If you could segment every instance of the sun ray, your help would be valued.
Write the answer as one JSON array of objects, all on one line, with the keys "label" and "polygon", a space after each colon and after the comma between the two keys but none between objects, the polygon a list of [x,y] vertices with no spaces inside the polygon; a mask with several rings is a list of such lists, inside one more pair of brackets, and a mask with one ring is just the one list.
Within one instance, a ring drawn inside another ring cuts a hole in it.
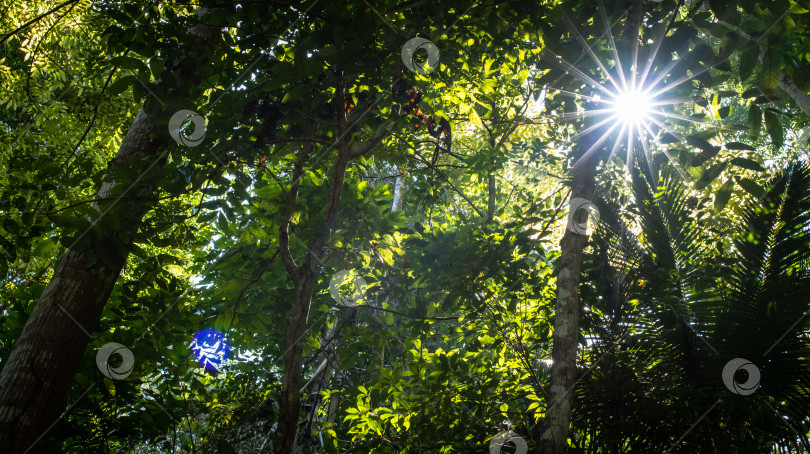
[{"label": "sun ray", "polygon": [[[614,121],[614,124],[605,132],[602,135],[573,165],[571,170],[575,169],[588,159],[591,155],[597,151],[601,146],[609,137],[613,130],[620,126],[620,123]],[[582,135],[585,131],[581,131],[574,137]],[[610,121],[610,118],[598,124]],[[585,130],[593,130],[594,126]]]},{"label": "sun ray", "polygon": [[641,27],[643,15],[643,8],[641,8],[641,1],[636,1],[634,5],[637,9],[636,33],[638,33],[637,38],[633,40],[633,50],[632,54],[633,58],[633,63],[631,68],[632,80],[631,79],[632,85],[630,88],[634,91],[638,89],[636,85],[638,77],[638,62],[639,42],[642,38],[641,31]]},{"label": "sun ray", "polygon": [[[726,62],[731,56],[731,55],[711,65],[710,65],[695,73],[691,77],[685,76],[675,82],[664,87],[652,96],[655,96],[668,90],[675,86],[692,79],[722,63]],[[788,8],[761,36],[756,39],[752,46],[758,45],[761,40],[767,36],[774,27],[778,23],[791,11]]]},{"label": "sun ray", "polygon": [[[667,149],[660,142],[655,136],[654,132],[652,130],[647,123],[645,126],[656,144],[660,147],[657,147],[665,154],[676,170],[684,181],[692,181],[692,178],[682,168],[679,162],[672,157]],[[653,120],[657,124],[661,125],[663,127],[669,132],[667,128],[663,124]]]},{"label": "sun ray", "polygon": [[628,137],[627,148],[627,155],[628,159],[627,162],[629,166],[632,166],[632,158],[634,155],[634,137],[633,130],[629,127],[627,137]]},{"label": "sun ray", "polygon": [[614,145],[608,158],[607,157],[607,162],[610,162],[611,160],[617,153],[616,153],[621,144],[623,136],[624,135],[627,128],[627,126],[626,125],[622,125],[622,127],[617,138],[614,143]]},{"label": "sun ray", "polygon": [[[620,78],[623,86],[627,86],[627,81],[623,70],[614,38],[612,32],[612,27],[607,16],[606,9],[603,0],[599,0],[602,15],[604,24],[606,28],[609,39]],[[622,17],[628,13],[631,8],[629,8],[623,13]]]},{"label": "sun ray", "polygon": [[621,88],[610,73],[602,63],[593,50],[567,15],[562,14],[570,28],[573,32],[578,40],[587,50],[587,54],[591,56],[601,70],[617,91],[621,89]]},{"label": "sun ray", "polygon": [[612,116],[605,119],[581,131],[580,131],[570,138],[571,141],[576,141],[580,139],[584,136],[605,125],[612,122],[618,126],[619,122],[613,121],[616,119]]},{"label": "sun ray", "polygon": [[[645,160],[652,176],[657,166],[652,154],[661,150],[685,182],[693,179],[656,136],[662,130],[681,141],[686,139],[668,126],[687,125],[682,122],[705,126],[716,123],[705,116],[681,114],[681,105],[689,106],[697,98],[689,96],[695,89],[688,83],[728,59],[715,58],[711,63],[694,70],[685,70],[686,74],[672,74],[684,60],[682,50],[674,50],[670,53],[662,54],[667,35],[680,14],[683,0],[679,0],[675,9],[661,16],[662,28],[657,27],[645,13],[641,0],[636,0],[631,7],[624,11],[617,23],[623,23],[624,31],[615,37],[604,0],[598,0],[599,13],[606,30],[595,42],[590,42],[566,13],[562,15],[572,35],[584,49],[575,63],[580,61],[586,53],[595,64],[578,68],[560,55],[549,53],[543,55],[544,60],[590,87],[588,95],[546,85],[549,92],[556,91],[557,95],[574,97],[595,104],[595,108],[587,105],[585,111],[570,112],[548,119],[559,122],[604,115],[593,124],[569,137],[570,142],[578,142],[587,134],[601,134],[572,165],[575,170],[595,153],[610,150],[606,162],[611,162],[621,151],[622,145],[626,146],[626,166],[630,167]],[[616,63],[611,68],[609,59],[599,59],[603,52],[610,52]],[[606,34],[609,46],[603,51],[599,45]],[[627,52],[624,63],[619,55],[619,45]],[[616,141],[610,146],[603,145],[608,139]],[[668,94],[673,88],[681,87],[676,92]],[[628,13],[634,7],[635,14]]]},{"label": "sun ray", "polygon": [[698,124],[706,124],[706,121],[697,120],[689,117],[678,114],[666,112],[661,112],[659,111],[654,113],[666,117],[678,119],[685,121],[687,121]]},{"label": "sun ray", "polygon": [[542,115],[533,118],[536,120],[547,120],[562,121],[566,122],[589,117],[593,116],[602,115],[606,113],[610,113],[610,111],[606,109],[602,109],[598,110],[587,110],[569,113],[566,113],[562,115]]},{"label": "sun ray", "polygon": [[568,90],[557,88],[551,86],[547,86],[546,89],[557,91],[564,94],[585,99],[592,101],[598,101],[602,100],[602,98],[586,95]]},{"label": "sun ray", "polygon": [[[677,5],[672,11],[671,17],[667,24],[662,29],[654,41],[654,46],[646,65],[641,78],[640,83],[641,86],[645,86],[646,81],[655,59],[666,36],[666,34],[670,29],[682,5],[683,0],[679,0]],[[666,70],[661,74],[667,74]]]},{"label": "sun ray", "polygon": [[685,138],[675,131],[670,129],[671,128],[667,127],[665,123],[661,122],[654,118],[650,118],[650,120],[666,132],[672,135],[678,139],[680,141],[685,141]]},{"label": "sun ray", "polygon": [[[582,80],[601,90],[610,96],[611,91],[609,90],[600,83],[571,64],[567,62],[564,58],[558,55],[554,55],[556,59],[548,57],[548,54],[544,54],[543,58],[548,61],[566,71],[572,72]],[[567,65],[567,68],[564,66]]]},{"label": "sun ray", "polygon": [[[654,161],[650,150],[646,141],[641,139],[641,136],[639,141],[642,147],[644,159],[646,160],[650,173],[650,177],[655,177],[657,173],[653,166]],[[642,134],[641,125],[637,125],[640,134],[641,132]],[[657,181],[652,181],[653,184],[657,184]]]},{"label": "sun ray", "polygon": [[672,105],[683,104],[694,100],[691,98],[671,98],[667,99],[651,100],[648,105],[655,107],[656,106],[661,106]]},{"label": "sun ray", "polygon": [[[658,85],[674,68],[679,64],[686,60],[678,58],[674,59],[668,63],[658,72],[659,74],[651,81],[646,84],[647,86],[654,87]],[[676,54],[680,55],[680,51],[688,45],[684,44],[676,53]],[[691,77],[686,79],[691,81]]]}]

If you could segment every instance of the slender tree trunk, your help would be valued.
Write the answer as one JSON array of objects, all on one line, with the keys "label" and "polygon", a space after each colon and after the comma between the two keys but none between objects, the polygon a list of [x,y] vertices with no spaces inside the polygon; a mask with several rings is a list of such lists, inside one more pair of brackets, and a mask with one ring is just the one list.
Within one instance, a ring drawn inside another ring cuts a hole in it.
[{"label": "slender tree trunk", "polygon": [[283,378],[279,417],[274,449],[276,453],[291,453],[297,435],[298,417],[300,406],[300,391],[302,378],[301,369],[303,346],[300,340],[305,334],[311,299],[314,274],[304,273],[300,282],[296,284],[296,296],[293,310],[293,314],[286,338],[287,352],[284,356],[284,367],[285,372]]},{"label": "slender tree trunk", "polygon": [[[296,284],[296,296],[293,305],[293,316],[287,333],[278,424],[274,448],[274,454],[291,454],[295,443],[300,409],[300,394],[302,378],[302,364],[303,340],[306,330],[316,272],[329,233],[334,228],[345,179],[345,174],[351,160],[369,152],[387,135],[393,123],[368,140],[351,146],[347,138],[348,129],[345,111],[338,111],[338,136],[340,140],[337,160],[332,172],[329,191],[324,210],[324,227],[309,246],[306,257],[300,267],[295,262],[290,251],[290,229],[292,212],[296,204],[300,180],[306,159],[312,146],[312,141],[304,146],[293,171],[293,182],[286,212],[282,219],[279,229],[279,245],[281,256],[288,274]],[[339,71],[337,77],[336,106],[344,106],[344,97],[343,74]],[[310,137],[315,133],[315,122],[309,131]]]},{"label": "slender tree trunk", "polygon": [[306,403],[307,415],[298,452],[302,454],[307,454],[320,452],[320,439],[312,436],[313,430],[321,419],[319,415],[322,399],[320,392],[328,388],[333,374],[337,369],[337,360],[336,356],[338,339],[336,338],[338,325],[337,311],[333,309],[320,343],[324,346],[316,361],[319,366],[314,376],[310,379],[311,387],[305,387],[301,391],[308,389]]},{"label": "slender tree trunk", "polygon": [[[306,332],[317,265],[322,255],[326,237],[334,223],[341,194],[346,170],[350,159],[347,152],[341,151],[335,166],[325,213],[326,223],[325,229],[320,232],[309,249],[306,259],[301,267],[296,266],[289,251],[289,212],[282,222],[281,244],[288,250],[281,252],[289,274],[296,283],[296,292],[292,316],[285,342],[284,367],[278,425],[274,449],[276,454],[291,454],[296,438],[300,405],[300,392],[302,384],[302,361],[303,347],[302,340]],[[303,167],[303,160],[299,160],[300,166],[293,174],[300,174]],[[297,197],[297,186],[293,195],[291,209]]]},{"label": "slender tree trunk", "polygon": [[[567,228],[561,242],[560,269],[557,280],[557,300],[555,310],[550,385],[547,397],[548,407],[544,421],[540,443],[540,452],[544,454],[560,454],[564,452],[568,435],[571,416],[572,393],[576,378],[576,359],[578,335],[578,293],[580,278],[582,255],[588,240],[587,236],[578,234]],[[583,159],[573,169],[572,192],[571,198],[591,199],[594,195],[595,158],[591,156]],[[579,156],[585,156],[593,143],[587,135],[581,140]]]},{"label": "slender tree trunk", "polygon": [[[127,238],[132,238],[136,232],[143,216],[154,202],[122,200],[95,206],[101,212],[107,208],[106,221],[113,219],[113,227],[93,233],[103,238],[93,244],[93,249],[68,249],[55,268],[53,276],[36,304],[0,374],[0,446],[5,453],[41,452],[46,449],[40,441],[56,421],[64,407],[66,397],[76,370],[127,257],[116,252],[129,246]],[[118,152],[111,162],[110,166],[128,166],[136,157],[156,156],[166,140],[153,140],[149,138],[166,136],[155,132],[163,126],[153,126],[154,119],[172,114],[167,111],[139,112],[128,131]],[[190,31],[198,37],[198,45],[193,52],[202,54],[220,31],[216,28],[197,23]],[[104,183],[99,190],[98,198],[115,197],[117,183]],[[140,195],[137,185],[129,193]],[[182,59],[197,58],[191,52]],[[141,194],[150,200],[149,194]]]},{"label": "slender tree trunk", "polygon": [[[396,177],[394,191],[394,195],[392,203],[392,211],[395,212],[403,209],[404,202],[405,175],[401,174]],[[404,169],[401,171],[404,172]]]},{"label": "slender tree trunk", "polygon": [[494,171],[490,171],[488,177],[488,193],[487,214],[484,223],[488,223],[493,220],[495,210],[496,198],[496,183]]}]

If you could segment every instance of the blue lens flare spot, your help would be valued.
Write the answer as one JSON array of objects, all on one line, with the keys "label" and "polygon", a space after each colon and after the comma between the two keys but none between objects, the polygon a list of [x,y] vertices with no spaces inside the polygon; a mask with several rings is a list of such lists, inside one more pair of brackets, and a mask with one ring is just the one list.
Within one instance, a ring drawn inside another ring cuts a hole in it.
[{"label": "blue lens flare spot", "polygon": [[224,364],[228,357],[230,349],[227,340],[223,334],[212,329],[205,329],[195,334],[191,348],[196,359],[205,369],[212,370],[217,370]]}]

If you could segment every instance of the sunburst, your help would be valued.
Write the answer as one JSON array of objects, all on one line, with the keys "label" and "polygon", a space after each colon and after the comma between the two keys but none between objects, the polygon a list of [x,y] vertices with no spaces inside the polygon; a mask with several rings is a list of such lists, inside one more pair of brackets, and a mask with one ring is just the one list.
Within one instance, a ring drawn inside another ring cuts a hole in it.
[{"label": "sunburst", "polygon": [[[667,97],[673,90],[694,79],[710,69],[710,65],[682,77],[673,77],[673,70],[685,61],[673,55],[668,63],[654,67],[663,41],[670,30],[679,11],[673,10],[669,20],[662,23],[655,38],[647,41],[652,46],[645,61],[639,62],[639,45],[642,40],[641,31],[633,43],[632,54],[620,57],[603,1],[598,1],[604,32],[597,40],[607,39],[607,46],[612,54],[610,59],[600,58],[569,18],[565,17],[573,35],[581,44],[595,65],[596,74],[588,74],[560,56],[552,53],[547,54],[546,60],[589,85],[593,92],[589,95],[556,88],[551,84],[548,89],[584,100],[597,107],[587,109],[574,115],[564,115],[561,119],[565,121],[587,117],[598,116],[598,121],[574,135],[570,141],[575,142],[586,134],[601,132],[600,137],[582,154],[581,158],[588,158],[604,146],[609,139],[615,138],[608,161],[612,159],[623,146],[628,156],[625,162],[629,167],[635,148],[640,146],[649,166],[652,160],[649,142],[658,142],[657,137],[662,130],[681,140],[685,140],[678,133],[671,129],[668,120],[673,119],[701,124],[706,122],[677,113],[674,107],[692,102],[691,97]],[[669,159],[684,179],[689,180],[689,176],[664,147],[658,147]],[[638,14],[637,28],[647,27],[642,21],[643,14]],[[616,22],[626,17],[627,10]],[[580,159],[577,164],[588,160]]]},{"label": "sunburst", "polygon": [[621,122],[626,127],[633,127],[647,123],[653,113],[653,108],[648,91],[638,90],[631,88],[627,88],[615,94],[615,99],[607,102],[611,105],[611,111],[614,116],[613,120]]}]

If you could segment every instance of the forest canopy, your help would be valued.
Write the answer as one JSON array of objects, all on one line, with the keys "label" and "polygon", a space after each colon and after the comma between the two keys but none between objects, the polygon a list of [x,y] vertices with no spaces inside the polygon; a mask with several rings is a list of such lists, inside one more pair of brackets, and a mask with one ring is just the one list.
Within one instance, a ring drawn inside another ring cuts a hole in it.
[{"label": "forest canopy", "polygon": [[11,453],[521,453],[810,453],[810,71],[810,0],[487,0],[211,1],[194,2],[79,0],[3,1],[0,12],[0,451]]}]

